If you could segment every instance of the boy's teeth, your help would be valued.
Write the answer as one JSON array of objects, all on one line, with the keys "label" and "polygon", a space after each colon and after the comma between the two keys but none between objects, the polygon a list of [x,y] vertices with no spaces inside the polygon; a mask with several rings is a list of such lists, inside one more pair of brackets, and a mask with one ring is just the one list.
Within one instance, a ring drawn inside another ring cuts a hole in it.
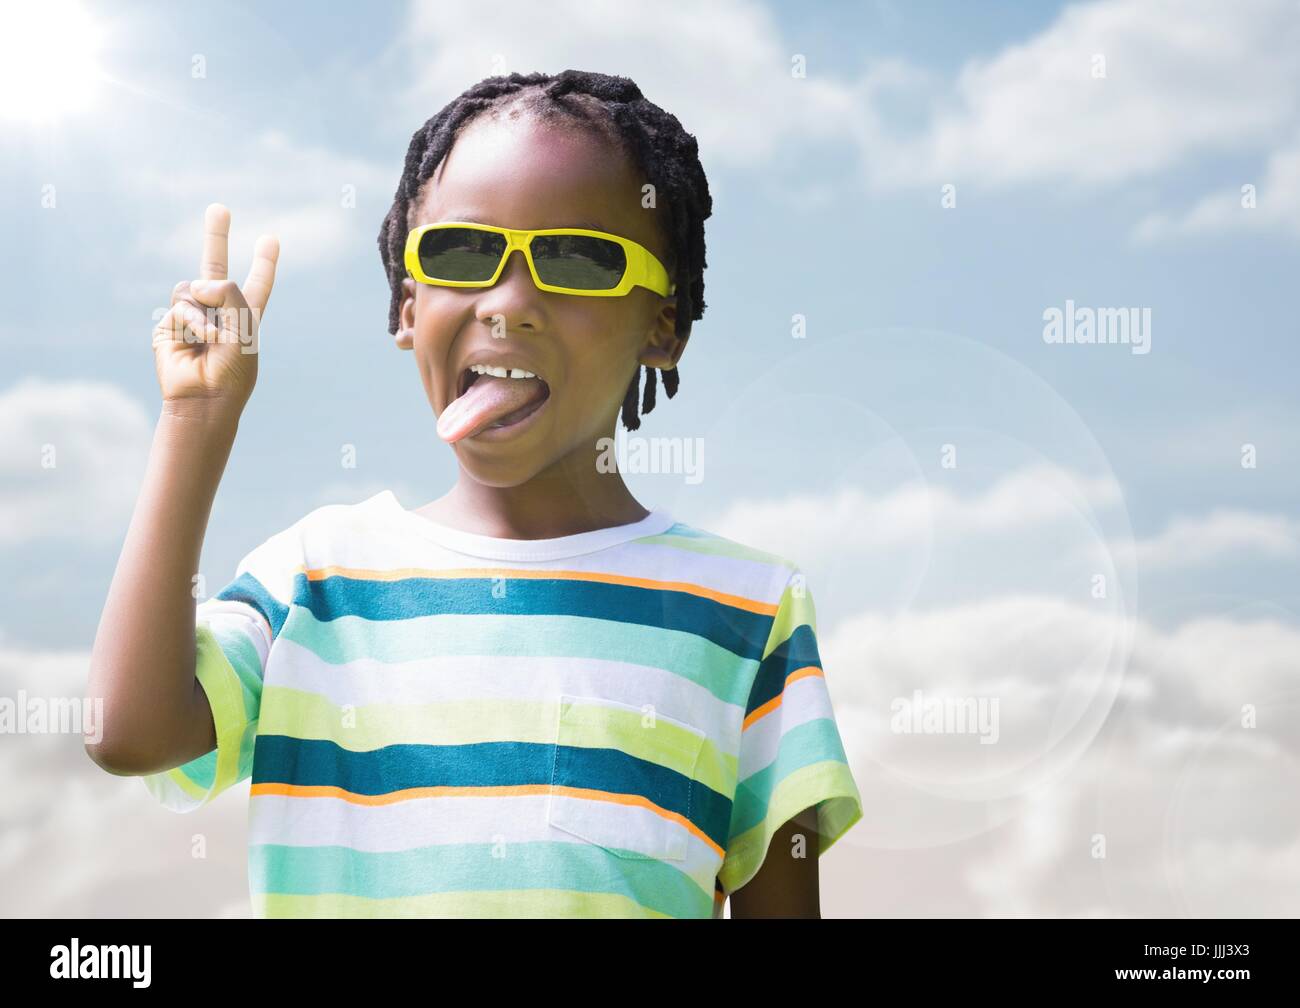
[{"label": "boy's teeth", "polygon": [[476,373],[491,375],[497,377],[524,378],[532,378],[537,376],[533,373],[519,368],[508,369],[503,367],[480,364],[470,366],[470,370]]}]

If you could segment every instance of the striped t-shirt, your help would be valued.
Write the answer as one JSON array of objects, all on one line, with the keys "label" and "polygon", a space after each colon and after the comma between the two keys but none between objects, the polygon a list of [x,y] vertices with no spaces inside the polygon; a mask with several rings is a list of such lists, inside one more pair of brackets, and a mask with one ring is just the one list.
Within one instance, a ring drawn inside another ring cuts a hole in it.
[{"label": "striped t-shirt", "polygon": [[218,746],[181,767],[144,777],[148,790],[174,812],[199,808],[236,783],[249,779],[249,892],[256,917],[721,917],[725,898],[756,875],[775,831],[805,808],[816,806],[821,855],[862,816],[860,797],[848,764],[819,658],[812,598],[799,569],[784,560],[681,523],[660,509],[632,524],[545,540],[512,540],[464,533],[407,510],[386,490],[359,504],[322,506],[247,554],[229,585],[196,607],[197,676],[212,706]]}]

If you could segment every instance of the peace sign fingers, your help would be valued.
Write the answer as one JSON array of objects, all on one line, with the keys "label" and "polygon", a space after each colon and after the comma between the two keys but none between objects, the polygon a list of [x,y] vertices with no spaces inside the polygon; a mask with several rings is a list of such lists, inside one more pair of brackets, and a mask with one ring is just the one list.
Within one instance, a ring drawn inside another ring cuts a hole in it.
[{"label": "peace sign fingers", "polygon": [[221,203],[212,203],[206,208],[204,222],[204,235],[203,250],[198,277],[204,280],[223,280],[227,278],[228,260],[228,239],[230,224],[230,210]]},{"label": "peace sign fingers", "polygon": [[242,289],[246,301],[259,320],[269,298],[274,281],[279,251],[279,243],[277,237],[270,235],[262,235],[256,243],[253,261]]}]

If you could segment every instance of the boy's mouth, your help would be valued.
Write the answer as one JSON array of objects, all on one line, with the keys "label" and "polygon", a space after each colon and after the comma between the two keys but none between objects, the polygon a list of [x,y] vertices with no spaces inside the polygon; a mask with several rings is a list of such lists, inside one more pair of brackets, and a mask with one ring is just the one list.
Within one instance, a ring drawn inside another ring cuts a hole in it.
[{"label": "boy's mouth", "polygon": [[439,436],[449,443],[473,436],[485,430],[509,427],[519,423],[538,410],[550,396],[550,388],[546,381],[523,361],[495,355],[479,354],[459,373],[456,397],[439,416],[437,426]]}]

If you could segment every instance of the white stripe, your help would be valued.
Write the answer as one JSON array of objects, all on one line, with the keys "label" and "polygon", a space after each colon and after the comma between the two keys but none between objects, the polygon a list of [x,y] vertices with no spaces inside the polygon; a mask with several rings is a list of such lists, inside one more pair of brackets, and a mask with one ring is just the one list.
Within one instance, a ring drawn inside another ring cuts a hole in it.
[{"label": "white stripe", "polygon": [[266,684],[317,694],[336,707],[352,706],[424,704],[449,701],[555,702],[561,692],[597,696],[639,707],[649,704],[662,716],[682,721],[706,733],[722,751],[736,753],[744,705],[730,703],[670,670],[643,665],[593,659],[561,657],[449,655],[388,664],[367,657],[336,665],[324,663],[309,649],[282,635],[277,642],[276,662]]},{"label": "white stripe", "polygon": [[232,631],[246,638],[258,654],[261,669],[264,673],[271,645],[269,624],[255,608],[242,602],[231,600],[211,599],[196,607],[196,624],[205,624],[212,630]]},{"label": "white stripe", "polygon": [[784,563],[772,563],[757,549],[749,559],[701,553],[662,544],[643,544],[632,541],[604,551],[546,560],[507,560],[473,556],[451,551],[430,540],[412,537],[403,521],[394,521],[386,508],[372,506],[373,499],[333,516],[334,524],[321,531],[330,548],[328,562],[312,558],[311,568],[335,566],[353,569],[387,571],[414,568],[434,571],[494,568],[515,570],[593,572],[642,579],[682,582],[776,606],[793,567]]},{"label": "white stripe", "polygon": [[[296,846],[340,846],[367,852],[393,852],[441,844],[503,844],[508,858],[510,844],[552,841],[580,843],[590,842],[548,821],[549,792],[535,795],[513,795],[496,798],[449,796],[418,798],[376,806],[357,805],[340,798],[253,794],[249,802],[248,843]],[[655,822],[649,827],[657,837],[660,823],[685,837],[684,858],[665,862],[708,884],[708,892],[721,859],[710,845],[678,824],[666,822],[650,810],[604,802],[585,802],[602,808],[624,848],[637,849],[635,838],[647,835],[647,816]]]},{"label": "white stripe", "polygon": [[777,757],[782,737],[795,728],[815,719],[833,716],[830,696],[823,676],[808,675],[796,680],[785,687],[780,705],[745,730],[739,758],[738,776],[741,782],[772,764]]}]

